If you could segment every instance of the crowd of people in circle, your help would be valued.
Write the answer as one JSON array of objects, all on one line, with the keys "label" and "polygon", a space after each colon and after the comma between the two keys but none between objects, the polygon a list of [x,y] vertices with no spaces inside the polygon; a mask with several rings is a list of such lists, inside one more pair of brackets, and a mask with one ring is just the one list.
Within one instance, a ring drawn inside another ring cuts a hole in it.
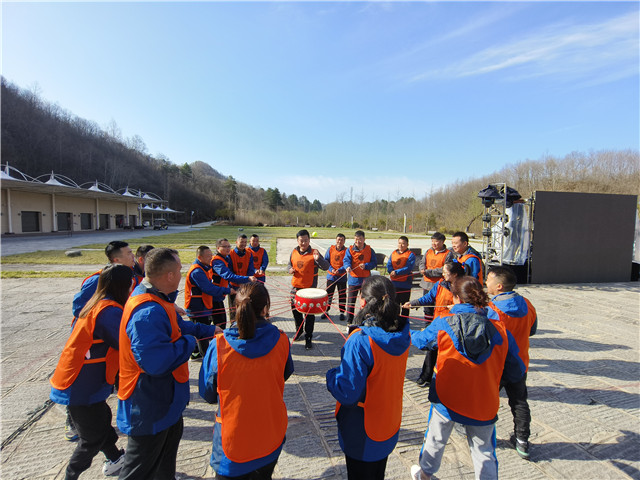
[{"label": "crowd of people in circle", "polygon": [[[134,253],[126,242],[112,241],[104,250],[110,264],[83,280],[80,292],[74,296],[72,329],[51,379],[51,401],[67,406],[66,439],[78,442],[65,471],[66,480],[78,479],[99,452],[104,454],[103,474],[125,480],[174,480],[179,443],[183,433],[183,412],[190,399],[189,360],[201,359],[198,392],[206,402],[216,405],[210,463],[218,479],[271,479],[286,439],[288,421],[284,393],[285,382],[294,372],[290,338],[270,321],[271,303],[266,273],[270,260],[257,235],[239,235],[234,249],[225,237],[216,241],[215,252],[205,244],[197,248],[195,261],[188,268],[184,285],[184,309],[176,304],[182,266],[177,250],[143,245]],[[418,460],[409,473],[413,480],[427,480],[439,470],[446,444],[456,423],[465,430],[477,479],[497,479],[496,429],[500,389],[505,388],[514,420],[513,444],[518,455],[529,460],[530,411],[527,400],[526,378],[529,360],[529,337],[537,331],[537,315],[530,302],[516,292],[516,274],[506,265],[486,268],[464,232],[454,233],[450,250],[442,233],[433,234],[430,247],[419,262],[421,297],[410,300],[416,258],[406,236],[401,236],[387,263],[388,276],[376,274],[376,254],[358,230],[350,247],[341,233],[323,255],[311,245],[309,231],[299,230],[287,267],[291,278],[290,303],[295,325],[292,341],[303,340],[306,350],[313,349],[315,315],[300,311],[294,299],[306,289],[318,289],[319,270],[326,271],[327,318],[334,302],[348,333],[337,365],[326,372],[326,388],[336,400],[335,418],[349,480],[384,480],[388,457],[397,444],[402,420],[402,401],[410,345],[427,352],[416,384],[429,389],[429,419]],[[107,397],[117,392],[117,428],[128,436],[126,448],[120,450]],[[420,328],[411,328],[410,309],[423,307]]]}]

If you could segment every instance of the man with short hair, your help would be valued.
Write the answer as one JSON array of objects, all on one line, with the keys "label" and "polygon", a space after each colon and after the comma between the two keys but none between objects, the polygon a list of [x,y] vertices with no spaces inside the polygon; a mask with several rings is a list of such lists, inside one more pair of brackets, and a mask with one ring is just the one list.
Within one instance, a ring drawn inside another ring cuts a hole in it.
[{"label": "man with short hair", "polygon": [[469,238],[467,234],[463,232],[457,232],[453,234],[452,241],[452,249],[455,254],[454,262],[462,263],[465,270],[466,274],[475,278],[483,285],[484,283],[484,266],[481,258],[481,254],[477,252],[474,248],[469,245]]},{"label": "man with short hair", "polygon": [[[208,325],[220,323],[226,323],[226,316],[216,322],[216,318],[220,319],[219,310],[214,309],[214,305],[224,313],[224,296],[236,291],[227,287],[220,287],[212,283],[212,271],[211,263],[213,256],[211,249],[207,246],[201,245],[196,252],[197,256],[187,272],[184,291],[186,313],[192,322]],[[198,351],[192,354],[192,359],[204,357],[208,348],[209,339],[197,341]]]},{"label": "man with short hair", "polygon": [[[230,267],[234,274],[241,276],[254,276],[255,270],[253,257],[251,250],[247,250],[247,236],[244,234],[239,234],[236,241],[236,247],[229,254],[231,261]],[[234,304],[235,300],[235,293],[233,293],[228,295],[230,318],[232,321],[235,316],[235,308]],[[237,289],[240,284],[233,281],[230,281],[231,288]]]},{"label": "man with short hair", "polygon": [[177,314],[174,306],[181,277],[181,263],[177,251],[169,248],[155,248],[146,257],[146,277],[134,291],[125,306],[120,327],[119,349],[120,375],[118,395],[117,425],[121,431],[129,436],[124,465],[119,476],[119,480],[173,479],[175,475],[177,451],[183,430],[182,414],[189,401],[190,394],[188,360],[196,344],[196,338],[214,337],[217,327],[182,320]]},{"label": "man with short hair", "polygon": [[[415,264],[415,254],[409,250],[409,238],[403,235],[398,238],[398,249],[394,250],[389,257],[387,265],[387,270],[390,275],[390,279],[396,290],[396,301],[399,305],[403,305],[410,300],[413,280],[413,268]],[[405,318],[409,316],[409,309],[402,308],[400,314]]]},{"label": "man with short hair", "polygon": [[361,230],[357,230],[354,235],[354,244],[347,249],[344,260],[344,265],[348,280],[347,307],[347,330],[353,329],[353,323],[355,307],[355,302],[364,280],[371,275],[370,271],[375,269],[377,264],[376,254],[372,248],[365,243],[365,233]]},{"label": "man with short hair", "polygon": [[264,283],[266,281],[266,277],[265,272],[269,262],[269,258],[267,252],[264,248],[260,246],[260,242],[258,234],[252,234],[250,240],[249,247],[253,256],[255,273],[254,274],[257,280]]},{"label": "man with short hair", "polygon": [[338,303],[339,317],[340,321],[345,321],[346,305],[346,296],[347,284],[346,271],[344,265],[344,259],[346,252],[345,242],[346,242],[345,234],[339,233],[336,237],[335,245],[330,246],[325,253],[324,259],[330,264],[326,277],[328,300],[327,313],[329,313],[336,287],[338,290]]},{"label": "man with short hair", "polygon": [[147,254],[150,250],[154,248],[152,245],[142,245],[137,248],[135,255],[134,274],[137,278],[137,282],[138,284],[143,280],[145,275],[144,268],[145,258]]},{"label": "man with short hair", "polygon": [[[420,286],[423,291],[423,296],[428,294],[436,283],[442,279],[442,268],[445,263],[453,262],[454,253],[446,247],[445,242],[446,238],[445,235],[439,232],[435,232],[431,238],[431,246],[422,257],[419,263],[419,270],[423,276],[420,282]],[[434,306],[426,306],[424,309],[424,316],[425,320],[429,321],[433,320],[433,316]]]},{"label": "man with short hair", "polygon": [[529,300],[514,291],[517,280],[515,273],[508,266],[492,266],[488,272],[486,282],[487,291],[491,298],[489,305],[488,318],[502,322],[515,339],[519,349],[518,353],[525,367],[525,373],[521,380],[514,382],[510,382],[503,378],[500,383],[500,388],[504,387],[507,394],[514,421],[514,431],[511,440],[519,456],[525,460],[529,460],[529,443],[531,415],[527,399],[528,395],[526,383],[526,379],[529,362],[529,337],[535,335],[537,328],[537,316],[536,311]]},{"label": "man with short hair", "polygon": [[304,322],[305,344],[305,349],[309,350],[313,348],[312,340],[315,321],[315,315],[306,314],[306,317],[295,308],[295,299],[296,293],[299,289],[312,288],[316,288],[318,283],[318,267],[326,271],[329,267],[329,263],[321,256],[317,250],[311,248],[310,243],[310,236],[308,230],[304,229],[297,232],[296,238],[298,245],[291,253],[288,265],[288,272],[293,275],[292,281],[291,298],[291,309],[294,317],[296,329],[296,333],[293,340],[297,340],[302,336],[302,325]]},{"label": "man with short hair", "polygon": [[[230,242],[225,238],[219,238],[216,243],[216,253],[211,262],[212,272],[212,281],[215,286],[226,288],[232,282],[236,284],[241,284],[256,281],[256,277],[239,275],[235,274],[232,270],[232,261],[230,256],[231,248]],[[215,301],[213,306],[214,314],[214,322],[223,329],[226,328],[226,314],[224,306],[224,296],[222,302],[218,305]]]}]

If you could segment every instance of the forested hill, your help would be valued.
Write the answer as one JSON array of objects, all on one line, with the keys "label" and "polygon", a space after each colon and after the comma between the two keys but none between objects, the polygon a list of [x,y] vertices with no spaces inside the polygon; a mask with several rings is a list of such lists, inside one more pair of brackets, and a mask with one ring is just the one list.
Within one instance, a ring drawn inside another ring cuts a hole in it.
[{"label": "forested hill", "polygon": [[226,218],[243,225],[270,224],[303,224],[402,230],[406,214],[408,232],[424,232],[428,230],[453,231],[464,229],[477,233],[481,230],[481,222],[477,220],[483,208],[476,194],[489,183],[503,182],[516,189],[526,199],[536,190],[631,194],[640,194],[640,155],[637,148],[614,151],[573,152],[561,158],[547,155],[537,160],[521,161],[479,178],[466,179],[420,194],[420,198],[409,197],[381,198],[375,189],[368,188],[349,196],[344,192],[335,192],[336,200],[324,206],[317,200],[311,201],[304,196],[287,195],[276,188],[263,189],[244,184],[222,174],[205,162],[178,165],[161,156],[155,157],[148,154],[143,140],[138,135],[124,140],[115,123],[103,129],[97,123],[77,117],[59,106],[45,102],[34,92],[21,89],[2,78],[2,161],[34,177],[53,171],[68,176],[79,184],[98,180],[117,190],[126,187],[154,193],[169,201],[171,207],[186,212],[176,220],[188,223],[190,211],[195,210],[194,222]]},{"label": "forested hill", "polygon": [[179,165],[160,155],[155,157],[147,153],[143,139],[138,136],[124,139],[115,123],[103,129],[96,122],[78,117],[56,104],[49,103],[41,99],[36,92],[19,88],[2,77],[1,106],[1,141],[2,161],[33,177],[53,172],[67,176],[79,184],[98,180],[117,190],[127,187],[154,193],[169,201],[171,207],[185,212],[186,222],[191,210],[195,210],[194,221],[204,221],[219,218],[232,218],[250,205],[254,208],[266,208],[275,201],[275,208],[282,207],[287,199],[291,209],[303,211],[321,210],[320,201],[311,202],[304,198],[289,198],[279,192],[277,188],[265,190],[244,184],[222,174],[203,161]]}]

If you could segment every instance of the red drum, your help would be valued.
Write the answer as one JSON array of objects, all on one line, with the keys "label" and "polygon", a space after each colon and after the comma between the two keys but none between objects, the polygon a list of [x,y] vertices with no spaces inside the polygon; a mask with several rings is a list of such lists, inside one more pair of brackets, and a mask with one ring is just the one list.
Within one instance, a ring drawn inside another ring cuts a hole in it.
[{"label": "red drum", "polygon": [[328,300],[328,295],[325,290],[317,288],[306,288],[304,289],[297,290],[294,301],[296,310],[304,314],[320,314],[326,311]]}]

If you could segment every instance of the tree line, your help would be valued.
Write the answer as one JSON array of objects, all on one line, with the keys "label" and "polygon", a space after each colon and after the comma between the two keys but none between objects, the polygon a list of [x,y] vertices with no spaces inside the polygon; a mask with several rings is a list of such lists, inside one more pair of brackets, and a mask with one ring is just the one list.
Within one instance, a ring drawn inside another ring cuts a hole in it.
[{"label": "tree line", "polygon": [[368,198],[363,191],[356,195],[338,192],[334,201],[324,205],[319,201],[280,192],[278,188],[259,188],[237,181],[231,176],[225,176],[203,161],[178,165],[162,154],[153,156],[148,153],[144,140],[137,135],[125,139],[114,120],[103,129],[95,122],[78,117],[57,105],[43,101],[36,89],[22,89],[3,79],[1,107],[2,160],[31,176],[38,176],[51,171],[68,176],[79,184],[98,180],[117,190],[127,186],[159,195],[173,208],[185,212],[178,215],[177,221],[188,223],[193,210],[195,222],[224,219],[243,225],[301,225],[349,227],[401,231],[406,223],[408,232],[424,232],[437,230],[448,232],[464,229],[478,234],[481,229],[480,217],[483,207],[476,195],[490,183],[504,183],[517,190],[526,200],[537,190],[597,193],[640,194],[640,153],[635,149],[573,152],[561,158],[549,155],[508,165],[497,171],[479,178],[454,182],[426,193],[419,199],[412,197]]}]

